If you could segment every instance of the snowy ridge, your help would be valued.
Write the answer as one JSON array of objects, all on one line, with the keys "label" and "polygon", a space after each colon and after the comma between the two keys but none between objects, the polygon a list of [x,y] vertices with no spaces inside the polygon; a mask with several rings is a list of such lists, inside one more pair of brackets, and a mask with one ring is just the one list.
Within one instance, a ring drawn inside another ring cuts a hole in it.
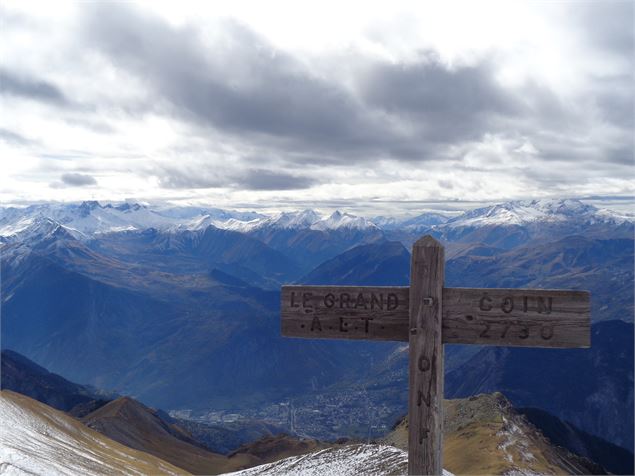
[{"label": "snowy ridge", "polygon": [[156,457],[124,446],[94,431],[68,415],[22,395],[4,390],[0,394],[0,473],[10,475],[78,475],[129,474],[133,475],[160,474],[168,475],[187,474],[186,472]]},{"label": "snowy ridge", "polygon": [[311,229],[319,230],[344,229],[375,229],[379,227],[365,218],[338,211],[326,218],[314,210],[305,210],[294,212],[281,212],[270,216],[249,212],[236,212],[217,209],[209,209],[189,207],[153,208],[146,205],[125,203],[121,205],[103,204],[94,201],[77,204],[55,204],[35,205],[24,208],[0,208],[0,237],[6,238],[17,235],[22,231],[30,228],[37,219],[48,219],[79,233],[78,237],[86,238],[92,235],[128,231],[139,231],[152,228],[166,232],[195,231],[202,230],[210,226],[244,233],[261,229],[286,229],[290,230]]},{"label": "snowy ridge", "polygon": [[321,215],[313,210],[305,210],[298,212],[283,212],[270,220],[269,224],[277,228],[290,229],[306,228],[310,226],[321,219]]},{"label": "snowy ridge", "polygon": [[[287,458],[276,462],[258,466],[225,475],[240,476],[299,476],[356,476],[360,475],[371,476],[378,476],[398,474],[407,474],[407,452],[391,446],[372,444],[361,444],[330,448],[304,455]],[[454,476],[450,472],[443,470],[443,476]]]},{"label": "snowy ridge", "polygon": [[47,219],[55,222],[74,232],[80,239],[103,233],[146,230],[152,228],[166,232],[193,231],[202,230],[210,226],[245,233],[261,230],[295,230],[310,229],[319,231],[338,230],[402,230],[412,232],[422,232],[428,230],[449,230],[466,227],[505,226],[523,226],[542,222],[549,223],[577,222],[591,225],[598,224],[618,225],[633,222],[633,217],[594,207],[575,200],[548,200],[514,201],[471,210],[453,218],[437,213],[427,213],[407,218],[378,217],[373,220],[337,210],[329,216],[323,216],[315,210],[305,210],[265,215],[253,212],[230,211],[212,208],[182,207],[161,208],[136,203],[108,204],[103,205],[96,201],[84,202],[80,204],[54,204],[34,205],[24,208],[0,208],[0,242],[29,229],[39,220]]},{"label": "snowy ridge", "polygon": [[232,218],[224,222],[217,222],[216,226],[223,229],[245,233],[260,227],[264,220],[261,218],[259,218],[247,221],[244,221],[237,219]]},{"label": "snowy ridge", "polygon": [[136,203],[125,203],[120,205],[104,204],[94,201],[77,204],[55,204],[35,205],[24,208],[0,208],[0,237],[10,237],[30,227],[37,219],[48,219],[86,236],[97,234],[141,230],[152,228],[165,231],[198,230],[212,226],[223,227],[227,223],[231,224],[239,219],[251,219],[258,215],[253,213],[233,212],[216,209],[202,209],[187,207],[162,209]]},{"label": "snowy ridge", "polygon": [[365,218],[353,215],[347,213],[343,213],[338,210],[328,217],[313,223],[310,228],[314,230],[320,230],[353,229],[363,230],[364,229],[379,229],[379,227],[369,220]]},{"label": "snowy ridge", "polygon": [[281,229],[303,229],[308,228],[313,224],[317,222],[321,219],[321,215],[316,211],[307,209],[302,211],[292,212],[281,212],[269,217],[264,217],[248,221],[230,220],[223,224],[219,224],[219,227],[239,231],[245,232],[253,230],[266,228]]},{"label": "snowy ridge", "polygon": [[448,221],[444,226],[449,228],[462,227],[477,227],[499,225],[525,225],[538,222],[564,222],[568,220],[580,220],[592,224],[605,222],[619,224],[629,220],[628,218],[607,210],[600,210],[594,206],[585,204],[578,200],[564,199],[566,200],[544,199],[542,200],[520,201],[513,201],[472,210]]},{"label": "snowy ridge", "polygon": [[38,240],[54,234],[58,234],[65,233],[70,236],[77,239],[86,238],[85,234],[73,228],[65,226],[50,218],[39,216],[33,217],[25,217],[12,224],[7,224],[0,227],[0,237],[4,238],[6,242],[24,242]]}]

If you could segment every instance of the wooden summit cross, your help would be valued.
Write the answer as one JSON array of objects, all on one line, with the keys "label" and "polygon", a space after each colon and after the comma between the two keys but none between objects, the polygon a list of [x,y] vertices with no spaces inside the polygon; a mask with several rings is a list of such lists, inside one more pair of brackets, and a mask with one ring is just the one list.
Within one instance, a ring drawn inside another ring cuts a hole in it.
[{"label": "wooden summit cross", "polygon": [[408,474],[442,474],[443,343],[565,348],[590,346],[590,297],[587,291],[553,290],[444,288],[444,250],[442,245],[429,235],[415,242],[412,250],[410,287],[302,286],[283,286],[281,296],[281,334],[288,337],[390,340],[409,342],[409,435]]}]

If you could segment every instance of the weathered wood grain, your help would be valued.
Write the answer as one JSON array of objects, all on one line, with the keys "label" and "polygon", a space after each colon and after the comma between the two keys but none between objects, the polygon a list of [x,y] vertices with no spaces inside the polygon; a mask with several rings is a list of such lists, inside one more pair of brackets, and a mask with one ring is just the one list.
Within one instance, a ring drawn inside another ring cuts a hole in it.
[{"label": "weathered wood grain", "polygon": [[590,346],[590,294],[585,291],[557,290],[499,289],[445,288],[443,295],[443,342],[507,346],[546,347],[556,347],[565,348]]},{"label": "weathered wood grain", "polygon": [[[443,343],[454,343],[526,347],[581,348],[590,347],[590,294],[584,291],[478,288],[443,288]],[[282,335],[291,337],[360,339],[409,341],[409,287],[303,286],[282,286],[281,319]],[[394,295],[388,303],[388,295]],[[342,302],[341,295],[347,298]]]},{"label": "weathered wood grain", "polygon": [[413,475],[442,475],[442,447],[443,425],[442,407],[444,374],[443,369],[442,320],[442,304],[444,276],[444,249],[432,236],[426,236],[414,243],[411,260],[410,316],[409,363],[409,441],[408,474]]},{"label": "weathered wood grain", "polygon": [[409,287],[366,287],[344,286],[283,286],[281,296],[281,330],[283,336],[311,338],[333,338],[387,340],[408,340]]}]

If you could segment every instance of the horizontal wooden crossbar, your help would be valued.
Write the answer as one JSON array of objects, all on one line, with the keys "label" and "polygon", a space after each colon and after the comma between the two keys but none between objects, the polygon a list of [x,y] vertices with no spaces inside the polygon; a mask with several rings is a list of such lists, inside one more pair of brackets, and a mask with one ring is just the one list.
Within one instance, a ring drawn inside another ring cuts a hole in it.
[{"label": "horizontal wooden crossbar", "polygon": [[[590,294],[585,291],[524,289],[444,288],[442,308],[442,343],[537,347],[574,348],[590,347]],[[293,286],[282,286],[281,305],[281,317],[282,335],[290,337],[409,341],[410,330],[409,319],[409,287],[321,286]]]}]

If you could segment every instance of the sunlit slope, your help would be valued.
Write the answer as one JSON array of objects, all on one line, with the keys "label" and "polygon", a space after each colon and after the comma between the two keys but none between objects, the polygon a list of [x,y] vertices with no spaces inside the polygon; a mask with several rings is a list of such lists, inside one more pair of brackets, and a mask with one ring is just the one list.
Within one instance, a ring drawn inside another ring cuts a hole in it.
[{"label": "sunlit slope", "polygon": [[160,418],[157,412],[128,397],[122,397],[109,403],[81,419],[87,425],[112,439],[129,447],[149,453],[195,474],[216,474],[258,464],[259,459],[247,454],[240,454],[230,459],[222,455],[213,453],[199,446],[180,428]]},{"label": "sunlit slope", "polygon": [[[590,461],[553,445],[543,436],[541,432],[513,409],[509,401],[501,393],[493,393],[469,398],[444,401],[444,445],[443,466],[455,474],[488,474],[606,474],[601,468]],[[405,449],[407,448],[407,421],[403,421],[381,442]]]},{"label": "sunlit slope", "polygon": [[185,471],[149,454],[131,449],[116,442],[85,426],[80,422],[61,412],[27,397],[4,389],[0,394],[0,469],[3,474],[90,475],[117,474],[147,475],[149,474],[178,475],[190,474]]}]

